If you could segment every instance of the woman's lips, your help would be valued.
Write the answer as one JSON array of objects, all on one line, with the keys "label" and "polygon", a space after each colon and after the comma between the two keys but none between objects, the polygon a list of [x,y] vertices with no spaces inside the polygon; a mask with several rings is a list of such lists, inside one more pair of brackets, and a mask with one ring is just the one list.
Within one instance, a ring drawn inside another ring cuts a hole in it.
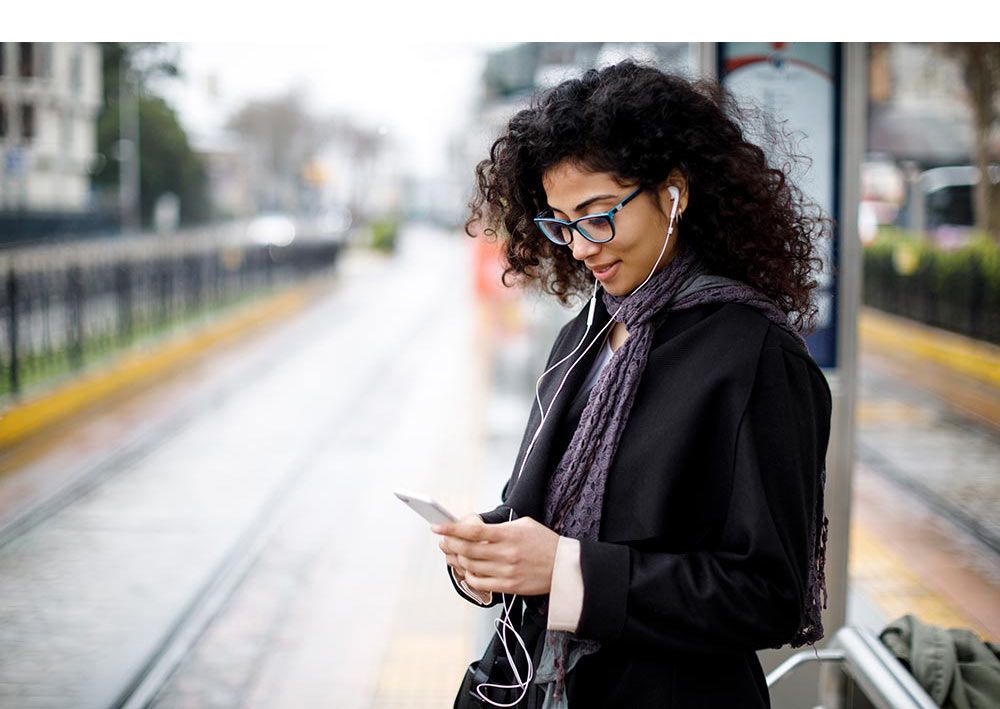
[{"label": "woman's lips", "polygon": [[621,261],[617,261],[603,271],[595,270],[593,272],[596,279],[602,282],[606,281],[613,277],[617,272]]}]

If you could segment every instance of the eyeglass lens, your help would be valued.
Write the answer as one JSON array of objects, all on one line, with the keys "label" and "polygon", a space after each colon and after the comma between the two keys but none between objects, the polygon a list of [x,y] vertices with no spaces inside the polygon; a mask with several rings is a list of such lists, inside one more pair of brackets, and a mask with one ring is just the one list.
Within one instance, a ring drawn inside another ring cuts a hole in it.
[{"label": "eyeglass lens", "polygon": [[[605,216],[596,216],[579,221],[576,226],[589,238],[596,241],[605,241],[611,238],[613,234],[611,221]],[[551,239],[563,244],[568,244],[571,240],[571,227],[551,222],[541,222],[540,226]]]}]

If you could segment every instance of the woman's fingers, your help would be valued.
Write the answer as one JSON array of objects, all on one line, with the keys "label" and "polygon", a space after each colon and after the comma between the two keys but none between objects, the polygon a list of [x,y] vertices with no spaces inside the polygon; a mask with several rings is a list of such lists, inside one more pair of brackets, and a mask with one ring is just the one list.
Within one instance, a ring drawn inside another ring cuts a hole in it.
[{"label": "woman's fingers", "polygon": [[439,545],[454,568],[462,568],[465,583],[474,590],[508,593],[524,593],[534,595],[550,591],[554,560],[559,537],[555,532],[529,517],[524,517],[509,523],[487,524],[476,515],[476,519],[464,518],[458,522],[440,526],[436,531],[441,535]]},{"label": "woman's fingers", "polygon": [[480,542],[470,541],[458,537],[444,536],[439,542],[439,547],[447,554],[458,554],[463,555],[471,559],[488,560],[495,560],[501,557],[502,551],[494,544]]},{"label": "woman's fingers", "polygon": [[464,517],[455,522],[451,522],[433,525],[431,529],[438,534],[455,537],[475,542],[487,541],[492,542],[501,541],[506,538],[507,531],[504,524],[486,524],[478,514],[472,514]]},{"label": "woman's fingers", "polygon": [[511,565],[493,561],[482,561],[468,558],[460,554],[446,554],[447,562],[455,571],[456,576],[461,580],[467,573],[471,572],[483,576],[495,576],[508,577],[514,572]]},{"label": "woman's fingers", "polygon": [[474,590],[481,591],[489,591],[501,593],[508,593],[513,592],[513,583],[506,579],[478,575],[468,570],[465,577],[465,581],[468,586]]},{"label": "woman's fingers", "polygon": [[511,577],[514,573],[514,569],[512,565],[496,561],[480,561],[467,558],[459,554],[458,560],[467,575],[470,573],[480,577],[485,577],[506,579]]},{"label": "woman's fingers", "polygon": [[510,584],[513,567],[509,562],[506,545],[497,543],[506,539],[507,531],[500,525],[487,525],[478,514],[471,514],[454,522],[433,526],[433,531],[441,536],[439,546],[445,554],[448,563],[454,571],[455,577],[477,591],[502,590]]}]

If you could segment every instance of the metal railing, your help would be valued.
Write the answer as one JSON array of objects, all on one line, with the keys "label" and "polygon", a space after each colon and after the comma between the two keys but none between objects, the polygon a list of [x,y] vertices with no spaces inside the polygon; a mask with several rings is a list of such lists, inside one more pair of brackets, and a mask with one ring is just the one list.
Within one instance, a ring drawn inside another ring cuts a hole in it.
[{"label": "metal railing", "polygon": [[299,238],[284,246],[251,241],[243,224],[186,231],[163,237],[148,234],[30,247],[0,252],[0,402],[15,400],[34,387],[75,374],[88,365],[138,341],[171,331],[174,327],[233,304],[332,269],[342,243],[335,240]]},{"label": "metal railing", "polygon": [[844,626],[838,630],[832,639],[829,647],[822,650],[804,650],[790,657],[766,676],[767,686],[772,687],[799,667],[812,662],[820,662],[826,665],[821,672],[820,689],[821,706],[826,709],[933,709],[938,706],[915,679],[874,634],[864,628],[853,626]]}]

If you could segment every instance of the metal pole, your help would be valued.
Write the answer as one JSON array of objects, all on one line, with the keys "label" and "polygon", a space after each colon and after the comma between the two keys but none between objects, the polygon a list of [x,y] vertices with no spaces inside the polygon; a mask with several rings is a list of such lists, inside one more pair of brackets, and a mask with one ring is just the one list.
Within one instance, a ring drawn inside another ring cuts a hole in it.
[{"label": "metal pole", "polygon": [[8,270],[8,279],[6,284],[8,301],[8,338],[10,350],[9,354],[10,366],[9,380],[11,393],[15,396],[20,392],[18,341],[18,298],[17,275],[12,262]]},{"label": "metal pole", "polygon": [[[860,199],[860,168],[866,145],[867,43],[846,43],[839,46],[839,85],[839,120],[832,125],[839,125],[839,132],[834,137],[835,146],[839,141],[839,154],[834,153],[836,182],[829,215],[837,221],[836,250],[830,253],[837,275],[836,288],[835,353],[834,362],[825,370],[833,398],[830,436],[826,458],[827,470],[825,510],[830,523],[826,562],[828,605],[822,616],[826,637],[819,643],[822,647],[846,621],[848,577],[848,550],[854,456],[855,424],[853,413],[855,407],[857,372],[857,328],[861,288],[861,251],[858,230],[858,206]],[[814,706],[817,693],[816,671],[807,671],[784,685],[772,699],[775,708]],[[705,43],[699,52],[701,75],[716,78],[726,73],[719,65],[720,45]],[[791,656],[795,652],[787,648],[761,651],[760,656],[765,671]]]},{"label": "metal pole", "polygon": [[708,42],[699,43],[699,47],[696,55],[698,63],[697,74],[700,76],[716,78],[719,76],[718,65],[718,43]]},{"label": "metal pole", "polygon": [[119,151],[119,197],[123,232],[139,232],[141,218],[140,213],[139,106],[138,85],[131,87],[132,73],[128,66],[127,50],[123,50],[119,71],[119,116],[120,128]]},{"label": "metal pole", "polygon": [[129,144],[127,138],[128,112],[126,106],[126,85],[125,52],[123,48],[119,63],[118,104],[119,114],[119,139],[117,149],[117,156],[119,163],[119,210],[121,227],[123,231],[128,231],[129,221],[129,207],[131,203],[128,193],[129,184],[126,164],[129,159],[127,153]]},{"label": "metal pole", "polygon": [[140,231],[142,227],[141,194],[141,107],[142,77],[140,73],[133,72],[134,84],[132,107],[133,107],[133,120],[134,140],[133,165],[131,177],[132,181],[131,192],[133,201],[132,206],[133,223],[136,231]]},{"label": "metal pole", "polygon": [[828,636],[845,624],[848,584],[848,552],[855,441],[855,408],[857,384],[858,323],[862,281],[861,243],[858,231],[858,205],[860,201],[860,173],[866,142],[867,69],[868,47],[867,43],[844,43],[842,56],[843,68],[842,154],[840,160],[839,258],[838,305],[838,369],[830,379],[834,404],[828,460],[830,475],[827,480],[826,505],[831,530],[838,530],[828,538],[826,574],[830,603],[823,622]]}]

